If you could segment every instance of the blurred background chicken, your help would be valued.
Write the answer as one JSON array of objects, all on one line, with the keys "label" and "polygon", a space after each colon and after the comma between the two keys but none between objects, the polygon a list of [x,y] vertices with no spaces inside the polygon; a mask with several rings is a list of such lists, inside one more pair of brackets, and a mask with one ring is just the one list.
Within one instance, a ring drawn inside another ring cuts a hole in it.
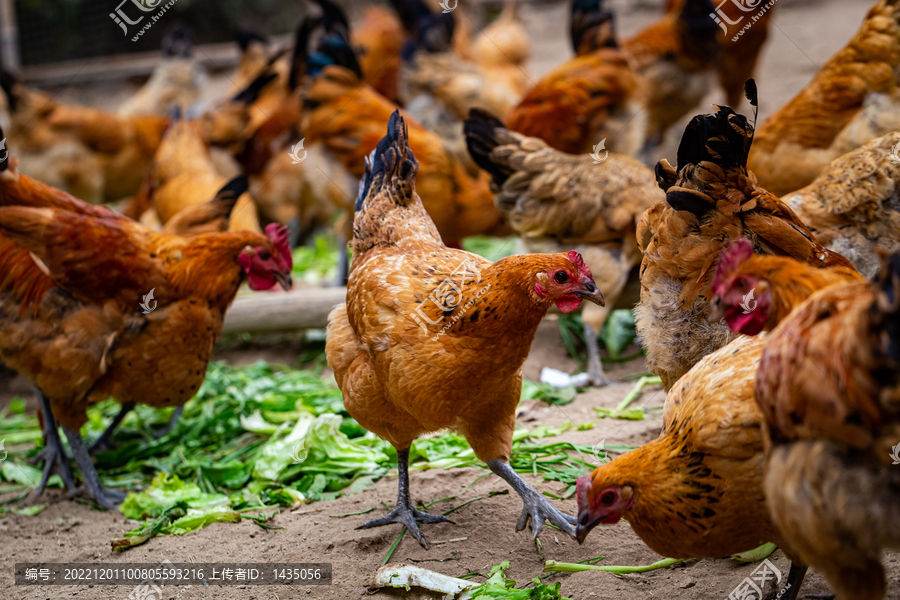
[{"label": "blurred background chicken", "polygon": [[589,357],[588,372],[592,385],[608,384],[601,366],[597,336],[608,314],[623,290],[632,270],[642,259],[635,238],[636,223],[645,210],[664,198],[655,181],[653,172],[635,159],[613,153],[604,153],[602,162],[589,155],[571,155],[555,150],[542,141],[506,129],[499,120],[479,111],[473,111],[466,123],[466,135],[469,149],[477,164],[491,174],[496,204],[520,237],[517,251],[551,253],[573,248],[583,256],[606,300],[606,306],[586,305],[582,314]]},{"label": "blurred background chicken", "polygon": [[662,19],[623,42],[623,49],[635,59],[638,74],[644,82],[647,103],[644,107],[648,114],[644,158],[649,159],[649,150],[661,143],[667,131],[683,117],[694,111],[712,87],[721,52],[718,36],[719,29],[710,17],[714,7],[710,0],[686,0],[676,9],[666,14]]},{"label": "blurred background chicken", "polygon": [[[61,425],[80,471],[84,492],[102,506],[113,509],[125,495],[103,488],[79,433],[89,406],[113,396],[122,403],[138,402],[160,407],[181,405],[194,395],[205,378],[206,368],[221,329],[225,311],[233,300],[245,276],[254,290],[265,290],[278,283],[289,288],[292,259],[286,244],[286,232],[270,229],[266,235],[250,232],[205,234],[186,239],[156,233],[106,207],[95,207],[18,173],[16,160],[3,161],[0,176],[0,282],[0,325],[4,362],[34,382],[44,421],[45,448],[38,456],[46,461],[38,495],[52,474],[58,474],[70,490],[76,490],[56,424]],[[150,314],[141,314],[140,300],[153,288],[158,307]]]},{"label": "blurred background chicken", "polygon": [[539,80],[504,121],[508,128],[530,137],[540,138],[555,149],[572,154],[577,154],[606,149],[629,156],[636,156],[643,147],[646,133],[647,113],[641,109],[646,99],[637,74],[637,64],[629,55],[621,50],[616,39],[613,15],[596,2],[591,2],[585,14],[580,11],[586,0],[573,0],[571,23],[571,40],[576,56],[554,69]]},{"label": "blurred background chicken", "polygon": [[189,110],[200,100],[203,86],[207,85],[208,79],[204,67],[193,56],[192,33],[184,23],[176,22],[169,29],[162,45],[162,60],[143,87],[130,98],[120,105],[117,114],[128,117],[142,115],[168,115],[174,107]]},{"label": "blurred background chicken", "polygon": [[853,39],[827,62],[808,85],[790,101],[765,120],[759,128],[748,166],[759,178],[759,184],[774,194],[781,196],[810,184],[833,160],[875,138],[900,129],[900,0],[882,0],[872,7]]},{"label": "blurred background chicken", "polygon": [[[163,226],[185,208],[207,202],[228,181],[216,169],[196,122],[177,119],[170,125],[154,158],[148,177],[128,213],[150,228]],[[249,194],[243,193],[238,199],[230,218],[229,230],[261,232],[256,206]]]},{"label": "blurred background chicken", "polygon": [[[337,30],[322,38],[306,62],[311,65],[310,79],[304,92],[304,113],[302,129],[310,152],[320,152],[316,145],[321,145],[325,159],[332,162],[325,170],[341,167],[357,179],[365,173],[364,159],[382,137],[384,124],[397,107],[363,82],[353,49]],[[409,119],[409,143],[420,165],[417,183],[427,210],[446,243],[457,246],[464,237],[481,234],[500,235],[508,232],[508,227],[494,205],[487,174],[481,173],[476,177],[471,176],[456,153],[446,148],[440,137]]]},{"label": "blurred background chicken", "polygon": [[900,147],[900,133],[894,132],[876,139],[832,161],[812,183],[796,192],[785,195],[782,199],[810,229],[821,243],[850,260],[858,271],[867,278],[873,278],[880,264],[878,249],[891,253],[900,251],[900,205],[896,202],[900,189],[900,158],[894,159]]}]

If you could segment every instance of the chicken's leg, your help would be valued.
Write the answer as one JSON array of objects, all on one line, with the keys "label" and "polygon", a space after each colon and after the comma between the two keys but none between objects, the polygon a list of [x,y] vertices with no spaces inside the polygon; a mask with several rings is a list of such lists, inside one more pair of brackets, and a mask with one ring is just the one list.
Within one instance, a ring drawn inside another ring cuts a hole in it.
[{"label": "chicken's leg", "polygon": [[385,517],[369,521],[357,527],[357,529],[367,529],[397,523],[404,525],[407,529],[425,549],[429,548],[428,542],[420,531],[416,523],[454,523],[449,518],[439,515],[432,515],[418,510],[413,507],[409,492],[408,464],[409,448],[397,451],[398,459],[398,498],[395,508]]},{"label": "chicken's leg", "polygon": [[338,235],[339,253],[338,262],[338,274],[336,284],[337,287],[346,286],[348,282],[350,262],[347,239],[344,234],[339,232]]},{"label": "chicken's leg", "polygon": [[589,381],[593,386],[598,387],[609,385],[611,382],[607,380],[604,374],[600,357],[599,348],[597,337],[598,333],[585,321],[583,329],[588,352],[588,369]]},{"label": "chicken's leg", "polygon": [[182,415],[184,410],[184,405],[175,408],[166,427],[159,431],[154,434],[154,439],[159,439],[167,435],[171,432],[175,425]]},{"label": "chicken's leg", "polygon": [[530,517],[532,524],[532,539],[536,539],[541,532],[545,520],[559,528],[575,540],[576,534],[575,528],[576,518],[560,511],[551,505],[544,496],[524,481],[511,467],[508,463],[496,459],[487,461],[488,467],[497,475],[506,481],[520,496],[524,503],[524,507],[516,527],[516,531],[522,531],[526,526]]},{"label": "chicken's leg", "polygon": [[37,387],[33,388],[36,393],[44,422],[44,449],[29,461],[33,464],[43,459],[45,464],[41,480],[35,491],[35,497],[42,495],[51,474],[59,474],[67,489],[71,490],[75,487],[64,448],[58,433],[57,424],[51,411],[49,401]]},{"label": "chicken's leg", "polygon": [[88,448],[88,453],[93,454],[99,451],[110,449],[109,442],[114,431],[130,411],[134,409],[135,403],[122,403],[120,410],[116,415],[110,424],[92,444]]},{"label": "chicken's leg", "polygon": [[124,500],[125,495],[117,491],[104,489],[79,432],[63,426],[63,430],[65,433],[81,475],[83,486],[71,492],[73,494],[79,491],[84,491],[99,504],[107,509],[115,510],[118,504]]},{"label": "chicken's leg", "polygon": [[776,588],[770,597],[773,600],[783,591],[784,591],[779,600],[796,600],[799,596],[799,591],[806,574],[808,567],[804,565],[792,561],[790,569],[785,587],[780,590]]}]

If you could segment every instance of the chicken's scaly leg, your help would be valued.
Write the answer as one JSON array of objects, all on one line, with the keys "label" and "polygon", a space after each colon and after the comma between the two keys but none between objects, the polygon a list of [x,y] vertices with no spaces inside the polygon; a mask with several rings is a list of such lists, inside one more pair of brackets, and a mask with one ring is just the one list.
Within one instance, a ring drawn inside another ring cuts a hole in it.
[{"label": "chicken's scaly leg", "polygon": [[598,333],[585,321],[583,329],[588,352],[588,373],[590,382],[593,386],[598,387],[609,385],[611,382],[605,377],[601,362],[597,337]]},{"label": "chicken's scaly leg", "polygon": [[174,427],[177,422],[183,414],[184,407],[183,405],[175,408],[166,427],[159,431],[154,434],[154,439],[159,439],[169,434]]},{"label": "chicken's scaly leg", "polygon": [[397,523],[404,525],[407,529],[425,549],[429,548],[428,542],[420,531],[416,523],[455,523],[445,516],[428,514],[413,507],[409,492],[408,462],[409,454],[409,448],[397,451],[399,480],[398,485],[398,498],[395,508],[385,517],[369,521],[357,527],[357,529],[367,529]]},{"label": "chicken's scaly leg", "polygon": [[87,448],[90,454],[109,449],[109,442],[114,431],[130,411],[134,409],[135,403],[122,403],[120,410],[116,415],[110,424],[94,442]]},{"label": "chicken's scaly leg", "polygon": [[808,568],[807,566],[792,561],[785,588],[780,589],[776,588],[770,596],[770,600],[774,600],[782,590],[784,593],[779,600],[796,600],[799,596],[799,591]]},{"label": "chicken's scaly leg", "polygon": [[336,284],[337,287],[346,286],[348,282],[350,263],[347,239],[343,233],[338,233],[339,254],[338,261],[338,274]]},{"label": "chicken's scaly leg", "polygon": [[117,491],[104,489],[79,432],[63,426],[63,430],[71,447],[83,481],[83,486],[71,492],[73,494],[83,490],[99,504],[107,509],[115,510],[118,504],[124,500],[125,495]]},{"label": "chicken's scaly leg", "polygon": [[520,496],[524,503],[524,507],[516,527],[516,531],[522,531],[526,526],[530,517],[532,524],[532,539],[536,539],[542,530],[545,520],[559,528],[575,540],[576,534],[575,530],[576,518],[560,511],[551,505],[544,496],[524,481],[511,467],[508,463],[496,459],[487,461],[488,467],[497,475],[506,481]]},{"label": "chicken's scaly leg", "polygon": [[42,494],[51,475],[58,473],[67,489],[72,490],[75,486],[62,443],[57,430],[57,424],[51,411],[49,401],[37,387],[33,388],[36,393],[44,422],[44,428],[43,432],[45,444],[44,449],[29,461],[33,464],[43,459],[45,464],[41,480],[35,491],[35,498]]}]

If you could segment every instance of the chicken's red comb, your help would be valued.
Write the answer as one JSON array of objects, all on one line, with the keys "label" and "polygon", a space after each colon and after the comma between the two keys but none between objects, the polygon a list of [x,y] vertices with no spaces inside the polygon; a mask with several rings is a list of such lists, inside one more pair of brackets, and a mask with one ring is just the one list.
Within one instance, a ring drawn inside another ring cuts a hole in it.
[{"label": "chicken's red comb", "polygon": [[275,223],[271,223],[265,227],[265,232],[272,242],[278,251],[282,261],[288,261],[292,266],[292,256],[289,239],[289,231],[287,227]]},{"label": "chicken's red comb", "polygon": [[591,272],[587,265],[584,262],[582,256],[578,252],[573,250],[568,253],[568,257],[570,261],[578,270],[582,275],[593,281],[593,277]]},{"label": "chicken's red comb", "polygon": [[739,238],[734,240],[729,241],[728,246],[720,251],[717,267],[713,278],[712,289],[714,294],[719,293],[721,287],[724,279],[736,271],[743,262],[753,256],[753,246],[751,242],[744,238]]}]

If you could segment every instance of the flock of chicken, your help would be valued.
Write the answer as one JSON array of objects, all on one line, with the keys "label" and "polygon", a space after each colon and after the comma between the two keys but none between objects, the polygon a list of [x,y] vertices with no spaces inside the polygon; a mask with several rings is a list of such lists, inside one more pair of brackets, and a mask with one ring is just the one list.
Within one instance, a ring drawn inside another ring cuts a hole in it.
[{"label": "flock of chicken", "polygon": [[[722,35],[709,0],[669,0],[664,17],[626,42],[617,40],[613,15],[601,0],[572,0],[570,30],[575,56],[534,84],[523,69],[531,48],[512,1],[486,29],[475,34],[464,2],[453,12],[434,10],[423,0],[391,0],[392,8],[369,6],[356,27],[331,0],[314,0],[320,9],[301,21],[291,47],[271,49],[263,36],[241,32],[242,57],[232,79],[241,92],[193,120],[163,114],[196,98],[196,69],[179,28],[166,40],[170,56],[120,114],[65,104],[3,75],[3,123],[10,156],[0,163],[0,359],[35,383],[45,428],[43,487],[54,472],[76,489],[57,427],[64,429],[87,495],[113,509],[122,496],[102,486],[79,432],[90,405],[113,396],[123,407],[101,443],[135,404],[181,407],[201,385],[227,309],[245,280],[253,290],[291,286],[291,246],[344,213],[336,227],[353,248],[345,302],[329,316],[326,353],[351,416],[397,448],[400,490],[394,511],[361,527],[401,523],[427,548],[418,524],[447,521],[414,508],[409,492],[408,450],[416,436],[450,427],[464,435],[479,458],[517,491],[525,505],[516,530],[530,526],[536,538],[546,520],[582,543],[594,526],[625,520],[651,549],[670,558],[721,557],[776,541],[794,561],[785,598],[796,598],[807,564],[823,572],[840,600],[882,598],[886,591],[880,553],[900,546],[900,474],[893,451],[900,436],[900,0],[879,0],[858,31],[800,93],[758,127],[727,106],[693,118],[682,136],[675,166],[662,159],[654,171],[644,164],[671,126],[692,112],[717,79],[732,106],[758,103],[753,68],[766,36],[770,9],[735,42]],[[560,512],[509,467],[524,362],[541,319],[553,305],[564,313],[583,308],[592,384],[604,384],[595,335],[631,277],[641,280],[636,324],[651,368],[668,390],[661,437],[602,466],[577,482],[578,517]],[[520,254],[493,263],[457,248],[465,236],[518,234]],[[158,307],[141,311],[141,299],[153,289]],[[98,204],[125,199],[120,212]]]}]

